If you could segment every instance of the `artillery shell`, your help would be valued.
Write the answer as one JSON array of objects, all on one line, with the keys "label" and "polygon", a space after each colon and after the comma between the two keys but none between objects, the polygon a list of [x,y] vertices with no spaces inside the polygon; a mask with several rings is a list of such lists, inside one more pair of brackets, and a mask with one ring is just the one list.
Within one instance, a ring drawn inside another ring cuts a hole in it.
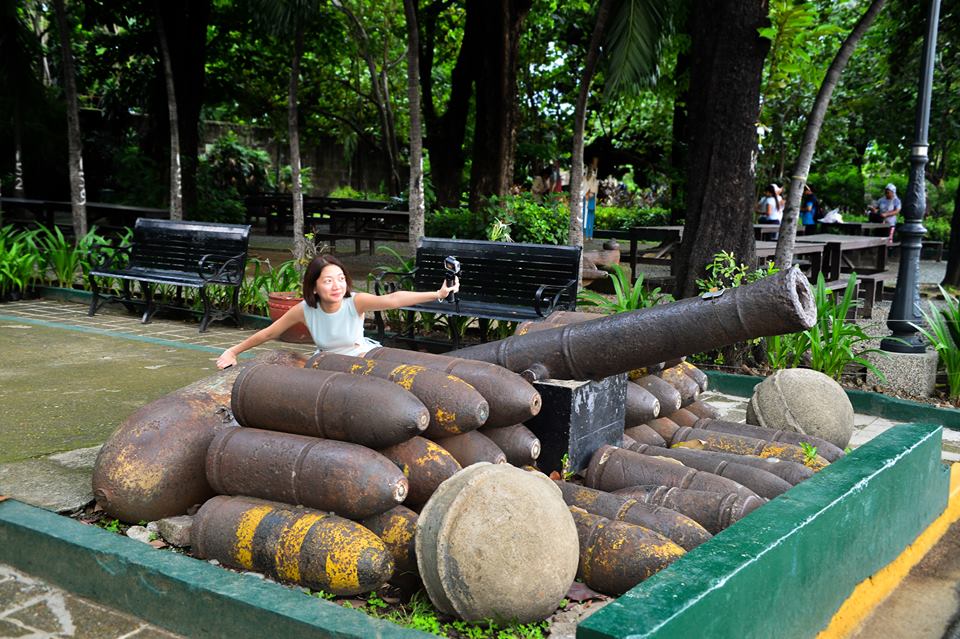
[{"label": "artillery shell", "polygon": [[709,451],[674,448],[665,449],[643,445],[639,445],[630,449],[642,454],[678,460],[686,466],[731,479],[755,492],[759,496],[772,499],[789,490],[793,486],[781,478],[762,469],[716,457]]},{"label": "artillery shell", "polygon": [[814,471],[800,463],[781,459],[774,457],[763,458],[752,455],[746,455],[710,450],[704,450],[700,442],[695,440],[680,443],[670,450],[693,450],[709,453],[716,458],[734,462],[767,471],[783,479],[793,486],[814,475]]},{"label": "artillery shell", "polygon": [[452,455],[463,468],[478,462],[487,462],[493,464],[499,464],[508,462],[505,454],[491,439],[476,431],[445,438],[435,442]]},{"label": "artillery shell", "polygon": [[680,429],[680,426],[667,417],[661,417],[647,422],[647,426],[651,428],[655,432],[665,441],[665,445],[669,446],[675,433]]},{"label": "artillery shell", "polygon": [[703,400],[698,400],[683,408],[701,418],[715,419],[719,419],[720,413],[718,409]]},{"label": "artillery shell", "polygon": [[362,525],[380,538],[394,559],[394,572],[390,582],[401,587],[413,586],[419,584],[419,575],[415,550],[415,537],[418,514],[410,509],[401,505],[385,512],[363,520]]},{"label": "artillery shell", "polygon": [[625,433],[622,437],[620,447],[629,449],[637,445],[637,441],[630,436],[630,435]]},{"label": "artillery shell", "polygon": [[738,435],[716,431],[682,427],[668,441],[668,445],[674,446],[682,442],[696,441],[702,449],[763,457],[773,457],[804,464],[814,470],[819,470],[827,466],[829,462],[818,454],[809,458],[800,446],[791,444],[760,439],[743,435]]},{"label": "artillery shell", "polygon": [[488,403],[476,389],[458,377],[421,366],[362,358],[332,353],[318,353],[308,360],[305,368],[346,373],[373,377],[393,382],[416,396],[429,411],[430,421],[424,434],[431,437],[446,437],[477,429],[485,423],[489,413]]},{"label": "artillery shell", "polygon": [[694,380],[698,385],[701,392],[708,390],[709,382],[708,375],[692,364],[686,361],[681,361],[676,367]]},{"label": "artillery shell", "polygon": [[759,426],[732,422],[715,419],[704,419],[696,423],[695,428],[751,437],[774,442],[781,442],[798,445],[805,443],[816,447],[818,455],[831,462],[844,456],[844,452],[838,447],[830,442],[818,437],[801,433],[782,430],[776,430]]},{"label": "artillery shell", "polygon": [[690,411],[689,411],[684,408],[682,408],[665,417],[679,426],[684,427],[682,426],[692,427],[700,418]]},{"label": "artillery shell", "polygon": [[521,423],[516,425],[500,428],[491,428],[485,427],[479,431],[486,436],[504,452],[508,463],[518,467],[530,466],[534,465],[541,452],[541,443],[534,433]]},{"label": "artillery shell", "polygon": [[434,354],[382,347],[368,351],[364,358],[414,364],[456,376],[474,387],[489,402],[489,413],[485,425],[489,427],[503,427],[524,422],[538,414],[541,408],[541,398],[536,389],[519,375],[497,365],[484,362]]},{"label": "artillery shell", "polygon": [[208,448],[206,463],[207,480],[219,495],[245,495],[332,512],[350,519],[359,519],[387,511],[404,500],[408,490],[408,481],[394,463],[375,451],[356,444],[249,428],[233,428],[219,432]]},{"label": "artillery shell", "polygon": [[92,485],[96,501],[108,515],[127,522],[150,521],[184,514],[193,506],[204,502],[215,494],[207,482],[204,466],[207,448],[218,430],[237,426],[229,409],[231,389],[240,371],[263,361],[283,366],[302,367],[306,357],[286,351],[273,351],[264,355],[204,378],[145,405],[125,420],[101,448],[94,466]]},{"label": "artillery shell", "polygon": [[575,506],[597,515],[645,527],[670,539],[688,551],[709,539],[713,536],[704,528],[690,517],[664,507],[570,483],[556,480],[565,501],[570,506]]},{"label": "artillery shell", "polygon": [[685,553],[684,549],[662,535],[637,525],[605,518],[576,507],[569,507],[577,528],[580,546],[580,556],[578,574],[589,588],[605,594],[618,596],[667,566]]},{"label": "artillery shell", "polygon": [[280,581],[298,584],[337,595],[351,595],[375,590],[389,579],[394,569],[394,560],[382,542],[375,534],[356,523],[331,514],[252,498],[217,496],[206,502],[196,515],[191,533],[194,552],[202,559],[216,559],[227,567],[261,572]]},{"label": "artillery shell", "polygon": [[681,394],[670,384],[656,375],[648,375],[632,381],[636,384],[650,392],[658,401],[660,405],[660,415],[665,415],[673,412],[677,410],[681,407]]},{"label": "artillery shell", "polygon": [[711,533],[716,534],[728,527],[762,505],[764,500],[756,496],[744,497],[735,493],[720,493],[682,488],[650,485],[640,485],[617,490],[614,494],[635,499],[647,503],[659,505],[679,512],[695,520]]},{"label": "artillery shell", "polygon": [[460,470],[461,466],[451,454],[439,445],[422,437],[416,436],[407,441],[378,451],[397,465],[409,481],[409,490],[405,504],[412,507],[425,503],[440,484]]},{"label": "artillery shell", "polygon": [[626,427],[632,427],[658,417],[661,410],[660,402],[650,391],[635,383],[627,383],[625,419],[624,423]]},{"label": "artillery shell", "polygon": [[657,375],[671,385],[679,392],[681,399],[681,407],[686,406],[697,400],[700,392],[700,388],[698,384],[681,369],[677,366],[670,368],[666,368]]},{"label": "artillery shell", "polygon": [[636,452],[610,446],[602,446],[594,454],[587,469],[586,486],[609,492],[632,486],[645,484],[674,486],[720,493],[735,493],[744,497],[757,496],[754,492],[732,480],[701,471],[689,468],[679,462],[660,458],[649,457]]},{"label": "artillery shell", "polygon": [[532,332],[553,328],[567,324],[578,323],[595,319],[603,316],[595,313],[572,311],[555,311],[546,317],[536,320],[529,320],[519,323],[515,331],[514,335],[522,335]]},{"label": "artillery shell", "polygon": [[[649,426],[645,424],[641,424],[624,430],[625,434],[632,438],[638,444],[645,444],[653,446],[658,446],[665,447],[667,442],[654,430]],[[630,446],[624,445],[623,448],[630,448]]]},{"label": "artillery shell", "polygon": [[430,422],[427,410],[415,396],[397,385],[382,379],[359,377],[336,372],[294,369],[265,365],[256,365],[241,372],[234,385],[231,402],[234,415],[240,425],[350,442],[376,448],[396,444],[422,432]]}]

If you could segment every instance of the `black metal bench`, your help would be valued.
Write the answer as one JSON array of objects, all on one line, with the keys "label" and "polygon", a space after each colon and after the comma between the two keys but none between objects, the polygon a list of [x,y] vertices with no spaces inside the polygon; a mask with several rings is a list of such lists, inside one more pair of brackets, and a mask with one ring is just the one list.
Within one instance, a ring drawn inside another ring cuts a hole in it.
[{"label": "black metal bench", "polygon": [[[460,287],[457,303],[433,301],[404,308],[408,313],[408,337],[412,338],[412,318],[414,311],[480,319],[481,339],[485,337],[490,320],[515,322],[546,317],[555,310],[576,310],[581,247],[429,238],[422,238],[418,243],[414,270],[410,273],[384,272],[375,277],[375,291],[380,294],[411,288],[418,291],[437,290],[444,278],[444,258],[454,255],[461,264]],[[382,314],[378,311],[375,315],[379,339],[384,339],[385,329]],[[451,337],[455,348],[459,347],[459,332],[451,329]]]},{"label": "black metal bench", "polygon": [[[182,303],[182,287],[198,288],[204,310],[199,332],[205,332],[210,321],[231,318],[240,326],[239,291],[243,281],[250,229],[249,225],[173,221],[141,218],[136,221],[131,245],[127,247],[105,246],[96,247],[91,254],[92,267],[88,275],[93,295],[88,313],[91,317],[106,302],[120,301],[132,312],[134,301],[131,296],[130,281],[139,281],[145,307],[141,321],[146,325],[158,308],[153,293],[154,284],[173,285],[177,290],[176,302]],[[225,310],[214,308],[205,288],[209,285],[233,287],[229,308]],[[122,285],[122,295],[101,295],[97,278],[120,278]]]}]

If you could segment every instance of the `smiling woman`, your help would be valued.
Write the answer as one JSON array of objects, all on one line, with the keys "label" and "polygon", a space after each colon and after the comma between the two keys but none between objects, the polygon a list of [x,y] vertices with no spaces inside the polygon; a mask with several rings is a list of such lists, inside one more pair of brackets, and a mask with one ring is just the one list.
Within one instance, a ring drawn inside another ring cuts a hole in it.
[{"label": "smiling woman", "polygon": [[363,335],[363,317],[365,312],[388,310],[445,298],[460,289],[458,279],[451,286],[444,282],[438,290],[425,292],[399,291],[381,296],[354,291],[352,280],[341,262],[333,255],[319,255],[312,260],[305,271],[302,290],[304,300],[266,328],[223,352],[216,362],[220,369],[235,365],[238,355],[244,351],[276,338],[298,323],[306,325],[319,351],[360,356],[379,344]]}]

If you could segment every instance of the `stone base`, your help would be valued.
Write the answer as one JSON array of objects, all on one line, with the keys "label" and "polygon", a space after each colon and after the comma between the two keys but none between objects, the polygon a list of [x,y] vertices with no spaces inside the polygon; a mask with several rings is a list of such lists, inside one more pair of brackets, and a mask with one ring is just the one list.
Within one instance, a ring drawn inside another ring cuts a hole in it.
[{"label": "stone base", "polygon": [[867,380],[868,384],[912,395],[927,397],[931,396],[934,390],[938,364],[938,355],[934,350],[929,350],[924,353],[913,354],[907,353],[890,353],[882,354],[872,353],[868,355],[869,359],[874,365],[886,378],[885,382],[880,379],[873,373],[868,371]]}]

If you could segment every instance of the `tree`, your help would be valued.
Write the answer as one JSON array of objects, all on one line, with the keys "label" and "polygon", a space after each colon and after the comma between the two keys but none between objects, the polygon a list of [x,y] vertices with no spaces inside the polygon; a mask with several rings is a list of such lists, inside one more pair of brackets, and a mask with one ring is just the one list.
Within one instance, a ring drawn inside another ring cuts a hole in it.
[{"label": "tree", "polygon": [[791,178],[785,209],[782,217],[775,259],[776,266],[781,269],[789,268],[792,262],[797,220],[803,189],[810,167],[825,114],[833,91],[839,81],[842,72],[853,52],[857,43],[873,22],[886,0],[873,0],[868,8],[840,47],[822,82],[812,109],[808,118],[803,141]]},{"label": "tree", "polygon": [[761,73],[769,41],[760,37],[757,30],[767,25],[768,1],[708,0],[699,4],[689,17],[691,44],[690,60],[691,76],[688,108],[690,138],[687,174],[686,215],[682,244],[673,258],[676,270],[676,291],[678,296],[687,297],[697,294],[696,279],[703,276],[706,266],[721,249],[732,251],[740,262],[754,262],[754,239],[752,226],[754,182],[754,160],[757,149],[756,121],[758,116]]},{"label": "tree", "polygon": [[70,180],[72,219],[75,239],[78,240],[87,234],[86,204],[86,195],[82,156],[82,141],[79,120],[79,113],[73,54],[71,48],[70,29],[63,0],[54,0],[54,5],[59,33],[63,62],[62,75],[68,127],[68,156]]},{"label": "tree", "polygon": [[410,248],[414,250],[417,242],[424,234],[424,203],[420,101],[419,54],[419,38],[417,18],[417,0],[404,0],[404,7],[407,29],[408,100],[410,115],[410,166],[408,206],[410,216],[408,229]]},{"label": "tree", "polygon": [[183,220],[182,176],[181,169],[178,111],[172,65],[169,46],[164,25],[162,14],[157,13],[157,28],[167,96],[167,106],[170,129],[170,191],[169,200],[170,216],[172,220]]}]

